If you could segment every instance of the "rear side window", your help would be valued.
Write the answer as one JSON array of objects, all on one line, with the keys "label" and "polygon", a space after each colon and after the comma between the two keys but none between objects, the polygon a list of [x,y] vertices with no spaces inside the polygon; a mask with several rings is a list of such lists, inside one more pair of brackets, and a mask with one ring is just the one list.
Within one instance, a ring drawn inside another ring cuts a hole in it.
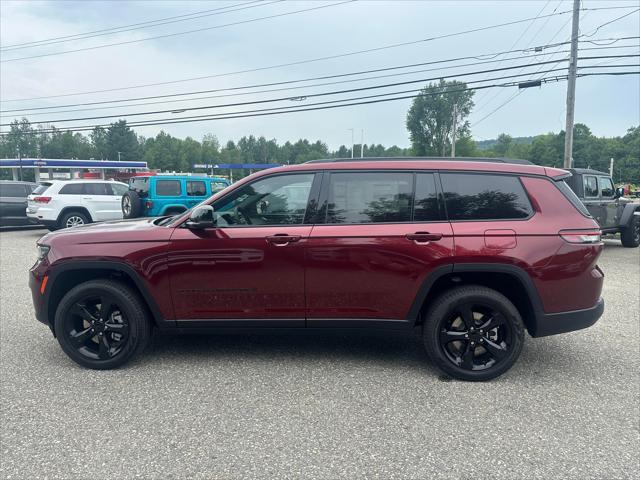
[{"label": "rear side window", "polygon": [[615,196],[615,190],[611,178],[607,177],[600,177],[599,180],[601,196],[604,197],[608,197],[610,198]]},{"label": "rear side window", "polygon": [[589,197],[593,198],[599,196],[597,178],[594,176],[584,176],[584,193],[585,197]]},{"label": "rear side window", "polygon": [[206,185],[204,181],[186,181],[187,196],[206,196]]},{"label": "rear side window", "polygon": [[521,219],[529,217],[533,212],[532,208],[523,186],[518,177],[505,175],[445,173],[441,176],[448,216],[451,221],[462,220],[488,220]]},{"label": "rear side window", "polygon": [[580,213],[587,217],[591,217],[590,213],[580,199],[570,187],[564,180],[560,180],[560,181],[553,182],[563,194],[572,204]]},{"label": "rear side window", "polygon": [[181,186],[179,180],[158,180],[156,183],[156,194],[159,196],[181,196]]},{"label": "rear side window", "polygon": [[68,184],[63,186],[59,192],[59,194],[68,195],[80,195],[84,193],[84,185],[81,183],[71,183],[73,184]]},{"label": "rear side window", "polygon": [[440,215],[436,187],[434,174],[424,174],[420,173],[416,175],[416,181],[414,207],[414,221],[419,222],[440,220]]},{"label": "rear side window", "polygon": [[330,178],[326,222],[330,224],[347,224],[405,222],[411,221],[411,205],[413,185],[413,174],[401,172],[347,172],[343,173],[331,173]]},{"label": "rear side window", "polygon": [[86,183],[85,186],[85,193],[89,195],[99,195],[97,196],[106,195],[111,195],[111,191],[107,184],[103,183]]},{"label": "rear side window", "polygon": [[41,183],[34,189],[32,193],[35,195],[38,195],[44,193],[51,185],[51,183]]},{"label": "rear side window", "polygon": [[21,184],[0,184],[0,196],[7,197],[13,197],[22,198],[26,197],[25,187]]}]

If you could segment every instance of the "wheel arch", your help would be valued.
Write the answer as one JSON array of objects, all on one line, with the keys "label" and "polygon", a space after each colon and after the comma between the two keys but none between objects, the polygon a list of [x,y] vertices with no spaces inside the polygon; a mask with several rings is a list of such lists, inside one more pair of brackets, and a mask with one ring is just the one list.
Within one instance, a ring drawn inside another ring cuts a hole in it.
[{"label": "wheel arch", "polygon": [[139,294],[153,322],[157,327],[162,328],[173,325],[173,322],[165,319],[155,301],[137,272],[130,266],[120,262],[108,261],[85,261],[71,263],[54,267],[49,274],[49,287],[45,293],[44,303],[47,321],[52,328],[56,309],[63,296],[73,287],[87,281],[98,279],[110,279],[122,282]]},{"label": "wheel arch", "polygon": [[188,209],[185,205],[181,204],[168,204],[170,205],[165,205],[162,209],[160,213],[161,216],[169,214],[167,212],[172,211],[170,212],[180,213],[184,212]]},{"label": "wheel arch", "polygon": [[59,225],[63,217],[67,214],[73,212],[79,212],[87,216],[90,223],[94,221],[90,211],[86,207],[82,206],[67,206],[62,209],[57,218],[56,223]]},{"label": "wheel arch", "polygon": [[620,228],[625,228],[629,226],[632,219],[635,211],[640,211],[640,204],[629,203],[625,205],[625,206],[621,216],[620,223]]},{"label": "wheel arch", "polygon": [[505,264],[494,264],[475,263],[471,264],[454,264],[438,267],[425,279],[416,296],[407,317],[407,321],[412,321],[416,325],[422,322],[422,316],[426,307],[436,298],[447,290],[462,285],[478,285],[493,289],[506,296],[517,308],[530,335],[535,337],[538,330],[538,320],[544,313],[542,303],[535,285],[525,270],[518,266]]}]

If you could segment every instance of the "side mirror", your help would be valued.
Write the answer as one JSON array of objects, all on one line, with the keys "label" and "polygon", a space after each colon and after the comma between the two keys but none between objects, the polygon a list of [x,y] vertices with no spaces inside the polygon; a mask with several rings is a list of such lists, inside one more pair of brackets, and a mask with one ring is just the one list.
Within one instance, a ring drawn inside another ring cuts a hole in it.
[{"label": "side mirror", "polygon": [[617,187],[615,191],[615,198],[619,198],[624,196],[624,188],[622,187]]},{"label": "side mirror", "polygon": [[215,227],[216,223],[214,219],[214,208],[210,205],[202,205],[197,207],[192,211],[188,221],[186,222],[186,226],[191,229],[203,229]]}]

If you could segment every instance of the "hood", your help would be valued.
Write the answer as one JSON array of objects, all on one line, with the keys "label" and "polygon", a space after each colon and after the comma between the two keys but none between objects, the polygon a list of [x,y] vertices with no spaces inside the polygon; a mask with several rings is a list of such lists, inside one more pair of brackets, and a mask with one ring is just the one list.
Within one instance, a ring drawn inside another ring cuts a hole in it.
[{"label": "hood", "polygon": [[155,218],[141,218],[143,219],[122,220],[103,222],[59,230],[48,234],[41,238],[38,243],[50,245],[58,243],[71,244],[143,242],[148,241],[165,241],[169,239],[173,229],[165,226],[159,226],[154,223]]}]

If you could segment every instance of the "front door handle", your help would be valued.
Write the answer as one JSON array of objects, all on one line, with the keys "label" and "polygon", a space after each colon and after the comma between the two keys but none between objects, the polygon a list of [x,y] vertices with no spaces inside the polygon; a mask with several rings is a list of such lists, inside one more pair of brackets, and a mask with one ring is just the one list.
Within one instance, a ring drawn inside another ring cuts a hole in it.
[{"label": "front door handle", "polygon": [[440,233],[417,232],[410,234],[406,234],[406,238],[413,241],[417,244],[427,244],[431,241],[437,241],[441,239],[443,235]]},{"label": "front door handle", "polygon": [[301,238],[301,236],[297,236],[285,234],[275,234],[277,235],[267,236],[266,238],[267,242],[277,246],[285,246],[290,243],[299,241]]}]

